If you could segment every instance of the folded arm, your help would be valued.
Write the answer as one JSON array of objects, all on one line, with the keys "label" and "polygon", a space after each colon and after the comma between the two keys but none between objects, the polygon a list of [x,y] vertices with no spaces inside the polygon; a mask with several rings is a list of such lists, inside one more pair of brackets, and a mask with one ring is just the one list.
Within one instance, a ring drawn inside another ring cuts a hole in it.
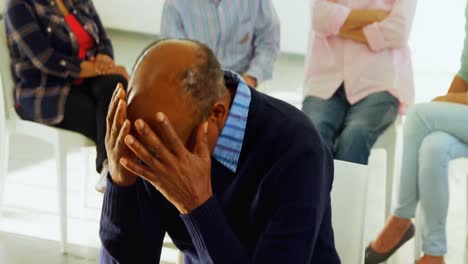
[{"label": "folded arm", "polygon": [[368,43],[363,31],[363,28],[373,23],[382,21],[388,16],[389,12],[384,10],[370,9],[351,9],[343,5],[327,0],[317,0],[313,2],[312,7],[313,19],[312,24],[315,31],[327,37],[332,36],[338,36],[349,39],[366,44]]},{"label": "folded arm", "polygon": [[384,20],[389,14],[389,12],[382,10],[370,10],[359,9],[355,10],[351,10],[344,24],[340,29],[339,36],[348,39],[365,44],[369,44],[364,32],[363,28],[373,23],[380,22]]},{"label": "folded arm", "polygon": [[388,17],[381,21],[373,23],[364,27],[363,32],[366,38],[368,46],[371,50],[376,52],[388,49],[395,49],[407,47],[410,33],[415,14],[417,4],[417,0],[396,0],[392,9]]}]

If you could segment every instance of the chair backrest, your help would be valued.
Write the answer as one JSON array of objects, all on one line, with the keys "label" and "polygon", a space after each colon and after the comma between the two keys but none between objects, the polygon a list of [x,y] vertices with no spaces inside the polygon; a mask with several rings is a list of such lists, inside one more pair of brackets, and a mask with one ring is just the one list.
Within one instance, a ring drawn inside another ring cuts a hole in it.
[{"label": "chair backrest", "polygon": [[10,118],[9,114],[14,113],[14,100],[13,95],[14,83],[12,78],[11,65],[8,46],[7,45],[7,38],[6,31],[3,18],[0,22],[0,77],[1,81],[0,83],[1,87],[0,92],[0,123],[5,123],[6,119]]},{"label": "chair backrest", "polygon": [[334,161],[335,166],[334,181],[331,197],[332,201],[332,223],[334,231],[336,247],[342,263],[351,264],[359,264],[363,263],[364,252],[364,235],[366,208],[366,204],[368,189],[368,170],[367,166],[341,161]]}]

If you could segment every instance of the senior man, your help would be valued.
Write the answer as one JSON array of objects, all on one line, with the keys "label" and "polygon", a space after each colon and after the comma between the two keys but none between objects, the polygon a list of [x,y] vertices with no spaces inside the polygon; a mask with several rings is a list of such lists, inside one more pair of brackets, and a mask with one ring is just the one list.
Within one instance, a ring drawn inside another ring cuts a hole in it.
[{"label": "senior man", "polygon": [[103,245],[100,263],[159,263],[164,235],[168,233],[175,244],[185,254],[185,263],[212,263],[233,264],[260,263],[331,264],[340,263],[335,249],[331,218],[330,194],[333,178],[333,162],[330,154],[308,118],[294,107],[249,88],[235,73],[222,71],[219,62],[207,46],[192,40],[162,40],[150,46],[139,59],[129,85],[128,97],[122,87],[118,87],[113,97],[108,116],[108,133],[106,139],[110,170],[102,214],[100,234]]}]

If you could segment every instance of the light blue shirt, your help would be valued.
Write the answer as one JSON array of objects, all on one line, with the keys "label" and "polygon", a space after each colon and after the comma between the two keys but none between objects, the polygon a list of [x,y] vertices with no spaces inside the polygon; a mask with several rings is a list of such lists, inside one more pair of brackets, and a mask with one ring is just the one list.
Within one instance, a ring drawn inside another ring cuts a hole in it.
[{"label": "light blue shirt", "polygon": [[237,88],[227,120],[218,140],[213,154],[213,158],[235,173],[237,169],[238,164],[244,138],[248,116],[251,100],[251,92],[249,86],[236,75],[228,71],[225,71],[225,79],[229,79],[229,83],[238,82]]},{"label": "light blue shirt", "polygon": [[255,77],[258,83],[272,78],[274,64],[279,54],[280,32],[279,20],[271,0],[166,0],[163,11],[161,30],[161,37],[166,38],[175,38],[192,39],[202,42],[212,49],[224,68],[235,71],[240,74],[244,74]]}]

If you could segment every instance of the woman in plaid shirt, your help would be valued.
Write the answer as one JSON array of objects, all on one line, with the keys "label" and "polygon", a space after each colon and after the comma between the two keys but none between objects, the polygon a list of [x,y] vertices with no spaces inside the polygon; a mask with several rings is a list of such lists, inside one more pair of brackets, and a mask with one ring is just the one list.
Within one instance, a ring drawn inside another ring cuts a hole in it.
[{"label": "woman in plaid shirt", "polygon": [[[110,40],[93,5],[91,0],[10,0],[6,7],[4,21],[9,38],[8,42],[12,64],[12,71],[15,82],[14,90],[18,114],[24,119],[78,132],[94,140],[97,146],[97,154],[96,167],[103,177],[107,174],[106,153],[104,142],[107,110],[115,87],[119,82],[127,85],[128,75],[124,67],[115,65],[113,58],[113,48]],[[102,192],[105,186],[100,181],[96,187]]]}]

